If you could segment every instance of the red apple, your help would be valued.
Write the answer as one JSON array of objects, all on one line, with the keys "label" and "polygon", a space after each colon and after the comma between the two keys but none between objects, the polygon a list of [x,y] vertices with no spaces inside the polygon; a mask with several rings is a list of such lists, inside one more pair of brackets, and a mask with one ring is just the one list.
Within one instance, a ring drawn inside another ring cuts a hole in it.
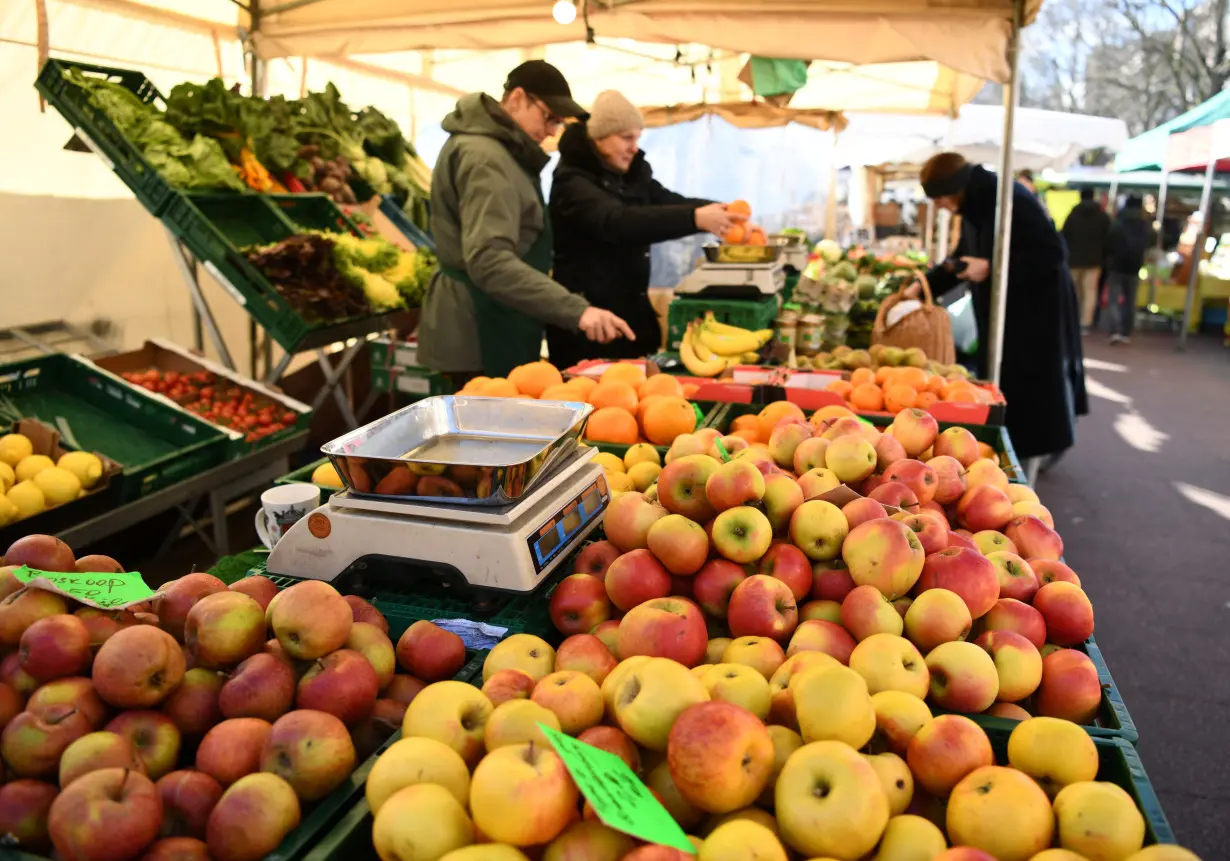
[{"label": "red apple", "polygon": [[182,740],[180,730],[170,718],[160,712],[145,710],[124,711],[107,724],[106,730],[121,736],[128,740],[141,758],[147,775],[155,781],[171,771],[174,767],[179,755]]},{"label": "red apple", "polygon": [[27,711],[38,712],[56,705],[68,705],[84,716],[92,729],[100,729],[108,716],[108,708],[99,696],[89,678],[81,677],[70,677],[49,682],[31,691],[25,707]]},{"label": "red apple", "polygon": [[743,567],[724,559],[713,559],[704,565],[693,579],[692,589],[693,597],[705,612],[718,619],[726,619],[731,595],[736,587],[748,576]]},{"label": "red apple", "polygon": [[927,464],[936,474],[936,484],[932,500],[942,505],[950,505],[956,503],[969,487],[965,475],[965,467],[955,458],[949,455],[942,455],[928,459]]},{"label": "red apple", "polygon": [[1033,607],[1040,612],[1046,622],[1047,640],[1060,646],[1070,646],[1086,641],[1094,632],[1094,614],[1091,602],[1080,587],[1068,582],[1052,582],[1040,588],[1033,600]]},{"label": "red apple", "polygon": [[878,501],[869,497],[860,497],[844,505],[841,510],[847,521],[850,531],[865,522],[876,519],[887,518],[888,514],[883,505]]},{"label": "red apple", "polygon": [[1036,713],[1043,716],[1060,718],[1083,724],[1091,723],[1096,715],[1101,702],[1102,690],[1096,667],[1088,655],[1073,649],[1060,649],[1042,657],[1042,680],[1035,697]]},{"label": "red apple", "polygon": [[261,773],[247,775],[226,790],[211,814],[207,826],[206,842],[211,856],[217,861],[251,861],[271,854],[300,821],[300,805],[292,787],[277,775]]},{"label": "red apple", "polygon": [[797,626],[797,607],[793,592],[787,584],[775,578],[762,575],[752,575],[737,585],[731,595],[727,617],[732,636],[739,637],[753,635],[767,637],[780,641],[788,639]]},{"label": "red apple", "polygon": [[16,779],[0,787],[0,835],[4,835],[6,844],[12,848],[41,855],[50,855],[51,842],[48,833],[48,817],[51,806],[58,794],[58,789],[54,784],[32,779]]},{"label": "red apple", "polygon": [[1011,598],[1026,602],[1031,602],[1039,587],[1037,578],[1031,566],[1016,553],[1005,551],[996,551],[986,555],[995,567],[1000,586],[1000,594],[1002,598]]},{"label": "red apple", "polygon": [[134,771],[118,768],[107,768],[85,774],[63,790],[51,805],[48,822],[49,833],[58,855],[69,861],[87,861],[136,857],[158,837],[163,815],[162,804],[154,784],[149,778]]},{"label": "red apple", "polygon": [[184,655],[178,643],[167,632],[148,625],[136,625],[119,631],[102,644],[94,660],[92,674],[94,687],[104,701],[118,708],[149,708],[158,704],[180,684],[186,670]]},{"label": "red apple", "polygon": [[208,595],[228,590],[226,584],[216,577],[205,573],[192,573],[164,585],[155,594],[152,604],[153,613],[158,616],[161,627],[179,641],[183,641],[184,629],[189,611],[201,599]]},{"label": "red apple", "polygon": [[950,456],[957,460],[963,467],[967,468],[980,458],[978,441],[970,431],[966,428],[955,426],[946,429],[936,436],[933,446],[933,453],[936,457],[943,456]]},{"label": "red apple", "polygon": [[40,619],[67,613],[66,603],[60,595],[40,589],[23,588],[9,594],[0,603],[0,647],[17,647],[26,629]]},{"label": "red apple", "polygon": [[611,607],[603,581],[590,574],[573,574],[561,581],[551,594],[548,605],[549,615],[557,630],[566,635],[587,632],[610,616]]},{"label": "red apple", "polygon": [[74,611],[73,615],[80,619],[85,626],[89,635],[90,647],[92,652],[96,652],[99,646],[120,629],[140,623],[134,613],[128,610],[114,611],[107,611],[92,607],[82,607]]},{"label": "red apple", "polygon": [[317,660],[299,682],[295,700],[297,709],[313,709],[330,713],[348,725],[357,724],[370,714],[379,693],[379,679],[370,662],[359,653],[349,649],[340,649]]},{"label": "red apple", "polygon": [[0,659],[0,682],[9,687],[24,699],[34,693],[39,687],[39,682],[23,670],[21,664],[20,654],[15,651]]},{"label": "red apple", "polygon": [[85,715],[69,704],[58,704],[20,713],[11,719],[0,734],[0,753],[8,769],[18,777],[37,778],[55,778],[61,756],[70,744],[94,729]]},{"label": "red apple", "polygon": [[266,610],[273,598],[279,591],[278,585],[268,578],[263,576],[251,576],[238,579],[227,588],[231,591],[243,593],[254,599],[260,606],[262,611]]},{"label": "red apple", "polygon": [[[994,755],[986,732],[970,719],[961,715],[938,715],[920,728],[908,744],[906,757],[909,768],[919,785],[929,793],[939,799],[945,799],[960,780],[974,770],[994,763]],[[972,644],[963,644],[976,649]]]},{"label": "red apple", "polygon": [[195,760],[196,768],[214,778],[225,788],[245,775],[257,772],[260,768],[261,755],[272,728],[268,722],[254,718],[237,718],[223,721],[208,731],[198,746]]},{"label": "red apple", "polygon": [[998,693],[996,698],[998,702],[1019,702],[1032,695],[1039,686],[1042,675],[1042,659],[1036,647],[1024,637],[1012,631],[986,631],[974,643],[985,650],[994,662],[998,675]]},{"label": "red apple", "polygon": [[621,611],[627,611],[647,600],[667,597],[670,593],[671,583],[670,574],[648,549],[637,549],[623,554],[614,561],[608,570],[605,585],[606,592],[612,604]]},{"label": "red apple", "polygon": [[405,674],[395,674],[389,685],[382,693],[385,698],[392,699],[403,705],[408,705],[427,684],[412,676]]},{"label": "red apple", "polygon": [[[219,671],[202,668],[194,668],[186,672],[181,683],[161,704],[161,710],[179,729],[182,734],[188,736],[200,736],[223,718],[218,702],[227,676]],[[270,660],[277,660],[265,655]]]},{"label": "red apple", "polygon": [[934,588],[944,588],[956,593],[964,600],[973,619],[977,619],[989,612],[999,597],[999,583],[995,567],[990,561],[975,550],[951,547],[927,557],[918,584],[919,591]]},{"label": "red apple", "polygon": [[[703,566],[708,556],[709,548],[709,538],[702,526],[681,515],[671,514],[657,521],[650,527],[647,538],[648,549],[673,576],[692,576]],[[720,473],[715,473],[715,479]]]},{"label": "red apple", "polygon": [[891,424],[892,436],[898,440],[911,458],[916,458],[934,444],[938,435],[938,424],[934,416],[925,410],[917,408],[911,408],[899,411]]},{"label": "red apple", "polygon": [[21,636],[19,650],[22,669],[38,681],[44,682],[63,677],[79,675],[89,668],[91,661],[90,637],[88,629],[81,619],[73,615],[61,614],[38,619],[26,629]]},{"label": "red apple", "polygon": [[1034,558],[1026,560],[1037,577],[1040,586],[1057,581],[1070,582],[1080,587],[1081,582],[1077,574],[1065,563],[1055,560]]},{"label": "red apple", "polygon": [[381,697],[375,701],[372,713],[364,720],[351,729],[350,734],[355,752],[356,761],[360,762],[364,761],[381,749],[402,726],[407,706],[392,699]]},{"label": "red apple", "polygon": [[207,844],[202,840],[191,837],[164,837],[152,843],[141,857],[140,861],[213,861],[209,853]]},{"label": "red apple", "polygon": [[885,480],[868,493],[868,497],[888,506],[911,512],[916,512],[920,509],[921,505],[913,490],[901,482]]},{"label": "red apple", "polygon": [[848,664],[850,655],[857,643],[846,629],[839,624],[823,620],[807,620],[799,624],[790,640],[786,653],[787,658],[792,657],[800,652],[816,651],[829,655],[843,664]]},{"label": "red apple", "polygon": [[765,483],[763,474],[755,465],[744,459],[740,459],[721,464],[706,480],[705,493],[711,507],[718,512],[743,505],[753,504],[762,500],[765,490]]},{"label": "red apple", "polygon": [[16,715],[23,710],[25,699],[15,688],[0,681],[0,731]]},{"label": "red apple", "polygon": [[800,476],[814,469],[825,467],[827,449],[831,440],[817,436],[799,443],[793,454],[792,463],[793,471]]},{"label": "red apple", "polygon": [[[709,477],[716,472],[720,465],[714,458],[701,454],[679,458],[666,465],[658,477],[658,498],[660,504],[667,512],[681,514],[697,522],[703,522],[713,517],[715,512],[707,497],[706,486]],[[620,547],[620,542],[612,540]],[[608,539],[611,533],[607,530]]]},{"label": "red apple", "polygon": [[537,681],[527,673],[521,670],[510,668],[505,668],[495,672],[482,684],[482,691],[495,707],[506,701],[517,699],[529,700]]},{"label": "red apple", "polygon": [[30,534],[19,538],[10,545],[3,558],[3,565],[8,566],[25,566],[42,571],[66,573],[76,571],[76,560],[70,547],[64,542],[54,536],[39,534]]},{"label": "red apple", "polygon": [[232,671],[220,688],[217,700],[221,715],[226,718],[254,717],[273,722],[290,710],[293,705],[296,689],[296,680],[294,671],[288,663],[266,653],[259,653],[248,658]]},{"label": "red apple", "polygon": [[987,484],[981,484],[969,488],[961,497],[957,504],[958,521],[966,528],[974,532],[986,530],[1001,530],[1013,519],[1012,504],[1006,494],[997,487]]},{"label": "red apple", "polygon": [[612,619],[595,626],[591,633],[599,639],[618,660],[620,659],[617,649],[617,642],[619,621]]},{"label": "red apple", "polygon": [[641,760],[639,748],[623,731],[615,727],[607,726],[597,726],[586,730],[577,737],[579,741],[591,745],[621,758],[633,772],[639,775],[641,771]]},{"label": "red apple", "polygon": [[575,671],[583,673],[600,685],[618,663],[613,654],[599,638],[591,634],[576,634],[566,638],[556,650],[555,671]]},{"label": "red apple", "polygon": [[347,779],[355,765],[356,753],[346,726],[334,715],[323,711],[301,708],[286,714],[273,724],[261,756],[261,771],[278,775],[288,782],[302,801],[313,801],[321,799]]},{"label": "red apple", "polygon": [[892,482],[898,482],[904,484],[912,490],[921,505],[934,499],[938,486],[938,477],[934,469],[927,464],[915,459],[904,459],[894,463],[883,473],[886,480]]},{"label": "red apple", "polygon": [[860,642],[876,634],[883,633],[898,635],[902,633],[904,624],[901,616],[888,598],[875,585],[865,584],[857,587],[848,594],[841,604],[841,624],[855,639]]},{"label": "red apple", "polygon": [[608,540],[598,540],[585,545],[576,556],[574,563],[573,573],[579,573],[590,574],[600,580],[605,580],[606,573],[610,565],[620,554],[620,550]]},{"label": "red apple", "polygon": [[618,651],[625,659],[639,655],[668,658],[689,667],[699,664],[704,655],[707,643],[706,626],[699,608],[689,600],[671,597],[650,600],[631,609],[620,623],[618,635]]},{"label": "red apple", "polygon": [[1027,515],[1012,519],[1004,530],[1005,534],[1017,547],[1021,555],[1027,558],[1041,558],[1059,561],[1063,556],[1063,542],[1059,534],[1036,516]]},{"label": "red apple", "polygon": [[783,534],[788,527],[793,513],[805,500],[804,492],[796,479],[789,474],[776,474],[766,476],[763,503],[765,513],[769,520],[775,535]]},{"label": "red apple", "polygon": [[797,602],[802,600],[810,594],[813,582],[812,566],[810,561],[802,551],[791,543],[775,542],[760,560],[757,569],[757,573],[774,577],[786,583],[790,588]]},{"label": "red apple", "polygon": [[413,676],[426,682],[433,682],[452,678],[464,666],[466,661],[464,641],[458,635],[444,629],[427,620],[419,620],[406,629],[398,640],[396,651],[397,663]]},{"label": "red apple", "polygon": [[878,589],[890,600],[907,594],[920,577],[926,557],[920,540],[907,524],[894,519],[875,519],[862,524],[851,531],[842,544],[842,555],[855,585],[871,585]]},{"label": "red apple", "polygon": [[351,607],[353,623],[365,623],[374,625],[387,634],[389,629],[389,624],[384,614],[371,603],[359,596],[353,595],[346,595],[343,600]]},{"label": "red apple", "polygon": [[193,658],[195,665],[213,669],[228,669],[260,651],[266,639],[265,611],[257,601],[246,594],[227,590],[206,596],[193,605],[184,623],[184,644]]},{"label": "red apple", "polygon": [[877,456],[877,470],[882,473],[895,463],[907,458],[904,447],[896,438],[888,434],[881,434],[875,444],[875,448]]},{"label": "red apple", "polygon": [[165,775],[155,783],[163,805],[163,817],[162,832],[163,836],[203,837],[209,816],[223,792],[222,786],[213,778],[203,772],[194,770],[178,770]]},{"label": "red apple", "polygon": [[930,673],[930,700],[943,709],[973,714],[984,711],[995,702],[998,694],[999,678],[995,663],[987,652],[976,644],[964,641],[953,641],[938,645],[927,654],[925,662]]},{"label": "red apple", "polygon": [[1042,614],[1032,606],[1019,600],[1008,598],[1000,598],[981,621],[981,627],[986,631],[1009,631],[1019,634],[1032,643],[1037,649],[1041,649],[1046,641],[1046,625]]},{"label": "red apple", "polygon": [[925,555],[936,553],[947,548],[948,544],[948,532],[946,524],[941,524],[937,517],[929,514],[912,514],[902,518],[900,522],[904,523],[918,538]]}]

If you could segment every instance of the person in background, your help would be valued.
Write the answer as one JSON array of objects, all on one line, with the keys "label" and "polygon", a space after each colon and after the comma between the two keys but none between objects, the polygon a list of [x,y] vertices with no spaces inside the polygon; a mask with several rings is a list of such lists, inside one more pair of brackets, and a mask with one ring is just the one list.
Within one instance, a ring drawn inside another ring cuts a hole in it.
[{"label": "person in background", "polygon": [[1106,243],[1106,259],[1108,294],[1107,313],[1111,344],[1129,343],[1134,326],[1138,288],[1140,280],[1139,274],[1148,253],[1156,244],[1157,236],[1151,222],[1143,211],[1141,195],[1129,195],[1109,232]]},{"label": "person in background", "polygon": [[1093,317],[1099,296],[1099,286],[1106,248],[1107,237],[1111,227],[1111,218],[1094,198],[1093,188],[1083,188],[1080,192],[1080,203],[1070,211],[1063,224],[1062,235],[1067,245],[1070,271],[1078,294],[1082,334],[1087,333],[1093,324]]},{"label": "person in background", "polygon": [[449,136],[433,169],[431,229],[436,240],[439,265],[425,296],[419,332],[419,356],[425,366],[448,374],[456,387],[477,373],[502,378],[515,366],[539,360],[546,323],[604,344],[635,336],[624,320],[609,311],[591,306],[583,296],[570,292],[552,279],[552,229],[538,176],[549,160],[539,145],[561,127],[564,118],[585,116],[561,73],[547,62],[531,60],[513,69],[506,81],[501,102],[479,92],[463,97],[442,125]]},{"label": "person in background", "polygon": [[595,307],[607,309],[625,319],[636,335],[635,341],[622,340],[598,346],[566,328],[550,326],[547,333],[550,357],[557,367],[567,368],[586,358],[634,358],[658,351],[663,340],[658,317],[649,299],[651,245],[705,231],[720,235],[744,217],[726,212],[725,205],[679,195],[658,184],[639,144],[644,125],[640,111],[619,92],[612,90],[597,95],[588,119],[569,125],[559,142],[560,158],[551,188],[550,211],[555,230],[555,279]]},{"label": "person in background", "polygon": [[1032,171],[1028,169],[1023,169],[1016,175],[1016,181],[1022,185],[1031,194],[1037,196],[1037,191]]},{"label": "person in background", "polygon": [[[1021,183],[1014,183],[1002,356],[999,385],[1007,400],[1006,424],[1015,447],[1033,480],[1045,457],[1053,461],[1075,442],[1075,416],[1087,413],[1083,361],[1074,294],[1062,241],[1039,201]],[[920,172],[924,191],[938,206],[963,216],[957,254],[964,268],[939,265],[927,273],[936,296],[958,287],[961,281],[970,282],[980,335],[978,361],[982,375],[989,373],[987,349],[990,339],[991,264],[995,242],[995,214],[999,177],[980,166],[969,163],[958,153],[941,153],[929,159]]]}]

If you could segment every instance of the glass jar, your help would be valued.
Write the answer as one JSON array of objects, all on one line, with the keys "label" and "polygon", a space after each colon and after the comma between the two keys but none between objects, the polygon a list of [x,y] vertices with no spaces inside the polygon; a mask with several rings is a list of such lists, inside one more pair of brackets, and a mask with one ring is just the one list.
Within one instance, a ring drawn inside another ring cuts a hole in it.
[{"label": "glass jar", "polygon": [[825,318],[818,314],[812,313],[801,316],[797,328],[797,336],[796,349],[799,354],[806,356],[813,356],[821,352],[825,336]]},{"label": "glass jar", "polygon": [[785,304],[774,321],[775,333],[775,341],[785,347],[792,349],[797,345],[797,329],[800,317],[798,306],[791,304]]}]

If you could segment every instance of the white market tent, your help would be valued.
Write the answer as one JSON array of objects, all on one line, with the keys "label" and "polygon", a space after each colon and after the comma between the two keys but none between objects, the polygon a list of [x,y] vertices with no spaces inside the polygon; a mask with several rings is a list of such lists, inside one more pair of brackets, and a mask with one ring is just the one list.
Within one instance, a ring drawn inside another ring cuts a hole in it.
[{"label": "white market tent", "polygon": [[[835,0],[639,0],[583,0],[577,22],[564,27],[551,20],[549,0],[263,0],[236,15],[237,0],[44,0],[0,8],[0,106],[22,131],[10,169],[0,176],[0,228],[28,262],[5,272],[6,295],[18,295],[14,318],[20,321],[91,313],[185,342],[190,312],[156,224],[137,210],[105,212],[79,198],[124,198],[123,190],[96,160],[60,150],[69,129],[54,112],[39,114],[30,83],[47,53],[91,62],[140,68],[163,90],[180,80],[202,80],[219,74],[229,81],[247,81],[249,72],[239,37],[250,34],[263,60],[264,92],[294,95],[333,79],[351,104],[374,103],[409,129],[438,120],[462,90],[497,89],[507,69],[529,56],[542,56],[566,69],[581,102],[610,87],[624,89],[637,103],[700,102],[729,98],[743,54],[825,60],[818,85],[800,92],[798,106],[835,111],[860,107],[952,114],[987,79],[1013,84],[1019,28],[1034,18],[1041,0],[879,0],[858,4]],[[678,49],[708,45],[712,57],[679,67],[671,62]],[[242,310],[227,306],[225,329],[247,328]],[[995,271],[1005,271],[1000,251]],[[165,296],[150,296],[163,284]]]}]

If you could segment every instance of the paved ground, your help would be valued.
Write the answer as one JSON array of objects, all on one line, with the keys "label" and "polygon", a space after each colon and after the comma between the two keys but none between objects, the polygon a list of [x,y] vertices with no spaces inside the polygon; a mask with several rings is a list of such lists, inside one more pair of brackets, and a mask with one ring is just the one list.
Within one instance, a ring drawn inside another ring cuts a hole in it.
[{"label": "paved ground", "polygon": [[1230,461],[1230,352],[1212,338],[1195,339],[1188,353],[1176,353],[1174,336],[1139,336],[1131,346],[1108,347],[1100,338],[1085,341],[1092,413],[1079,422],[1076,447],[1039,482],[1038,493],[1051,509],[1065,540],[1065,557],[1082,578],[1095,606],[1097,639],[1140,732],[1140,754],[1179,841],[1208,861],[1230,857],[1230,738]]}]

